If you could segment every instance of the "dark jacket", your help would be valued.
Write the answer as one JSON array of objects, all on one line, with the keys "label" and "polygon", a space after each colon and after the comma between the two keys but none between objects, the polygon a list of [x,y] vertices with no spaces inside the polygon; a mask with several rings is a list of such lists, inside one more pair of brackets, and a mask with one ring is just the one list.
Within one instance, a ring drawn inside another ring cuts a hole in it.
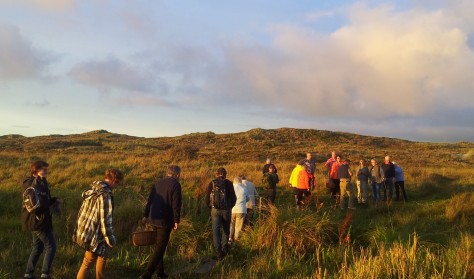
[{"label": "dark jacket", "polygon": [[[234,207],[237,199],[235,193],[233,185],[231,181],[227,179],[221,178],[223,177],[219,177],[216,179],[224,179],[224,183],[226,192],[226,199],[227,209],[230,210]],[[206,193],[205,199],[206,205],[210,206],[210,197],[212,190],[213,186],[213,182],[211,181],[208,186]]]},{"label": "dark jacket", "polygon": [[182,201],[181,185],[176,178],[169,176],[159,180],[152,186],[144,212],[144,217],[148,217],[148,223],[155,226],[163,228],[173,228],[175,223],[180,223],[180,216]]},{"label": "dark jacket", "polygon": [[50,211],[50,206],[55,203],[57,198],[51,198],[49,186],[46,178],[36,177],[32,176],[24,180],[22,187],[24,191],[29,187],[33,187],[35,191],[30,191],[26,192],[31,200],[36,199],[32,196],[37,194],[39,206],[29,213],[24,204],[22,207],[22,212],[21,216],[22,224],[23,229],[29,231],[45,231],[52,230],[52,217]]},{"label": "dark jacket", "polygon": [[386,179],[395,177],[395,168],[393,163],[391,162],[387,163],[389,164],[383,163],[381,166],[384,172],[384,175]]},{"label": "dark jacket", "polygon": [[267,189],[272,189],[272,190],[276,189],[276,186],[279,182],[279,178],[277,174],[268,172],[269,173],[265,173],[262,178],[262,183],[265,187]]},{"label": "dark jacket", "polygon": [[263,175],[264,174],[269,172],[270,165],[271,167],[272,165],[275,169],[275,171],[273,172],[277,173],[277,169],[275,165],[271,163],[269,164],[265,164],[262,170]]},{"label": "dark jacket", "polygon": [[350,168],[348,164],[341,164],[338,169],[337,174],[337,178],[340,179],[351,179],[351,176],[349,172],[350,170]]}]

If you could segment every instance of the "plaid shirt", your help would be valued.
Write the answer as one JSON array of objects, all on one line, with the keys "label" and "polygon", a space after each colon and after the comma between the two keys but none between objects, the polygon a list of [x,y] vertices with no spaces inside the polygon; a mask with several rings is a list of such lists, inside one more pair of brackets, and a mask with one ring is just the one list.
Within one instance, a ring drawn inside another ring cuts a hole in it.
[{"label": "plaid shirt", "polygon": [[100,256],[104,256],[108,247],[114,246],[116,241],[113,232],[112,224],[113,206],[113,200],[112,191],[107,183],[100,181],[94,181],[91,185],[91,189],[87,190],[82,193],[83,202],[79,211],[76,226],[74,232],[73,239],[79,246]]}]

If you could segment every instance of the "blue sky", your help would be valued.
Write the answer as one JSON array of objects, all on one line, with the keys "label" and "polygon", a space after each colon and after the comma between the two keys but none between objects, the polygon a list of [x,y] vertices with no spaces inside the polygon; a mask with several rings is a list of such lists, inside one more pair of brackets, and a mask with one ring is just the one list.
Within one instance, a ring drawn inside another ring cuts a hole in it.
[{"label": "blue sky", "polygon": [[100,129],[137,136],[151,137],[172,136],[195,132],[227,133],[245,131],[257,127],[266,129],[284,127],[321,129],[426,141],[474,141],[474,20],[470,13],[474,8],[474,1],[423,0],[401,1],[151,1],[5,0],[0,3],[0,135],[19,134],[27,136],[80,133]]}]

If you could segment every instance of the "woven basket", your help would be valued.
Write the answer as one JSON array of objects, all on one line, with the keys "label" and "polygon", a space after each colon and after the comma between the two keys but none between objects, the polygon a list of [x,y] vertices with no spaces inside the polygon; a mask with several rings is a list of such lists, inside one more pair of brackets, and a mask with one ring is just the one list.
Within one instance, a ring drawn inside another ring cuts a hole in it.
[{"label": "woven basket", "polygon": [[147,246],[154,245],[156,242],[156,238],[157,236],[156,231],[144,230],[146,231],[137,231],[132,233],[130,239],[131,244],[134,246]]}]

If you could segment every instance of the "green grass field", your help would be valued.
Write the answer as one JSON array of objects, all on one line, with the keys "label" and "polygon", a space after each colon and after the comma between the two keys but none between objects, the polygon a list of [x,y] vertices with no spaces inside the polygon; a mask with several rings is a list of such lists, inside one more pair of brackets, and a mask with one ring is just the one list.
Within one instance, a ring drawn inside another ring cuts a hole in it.
[{"label": "green grass field", "polygon": [[[81,135],[26,138],[17,136],[0,136],[0,278],[21,278],[30,250],[31,234],[21,231],[20,218],[21,197],[20,182],[28,173],[29,165],[33,160],[44,159],[50,164],[49,180],[52,187],[52,194],[64,199],[63,214],[53,220],[58,249],[53,266],[54,278],[75,278],[84,252],[72,243],[70,239],[80,202],[80,194],[93,180],[100,179],[107,168],[116,167],[124,171],[126,178],[124,183],[115,193],[114,229],[119,241],[109,259],[107,272],[111,278],[137,278],[143,270],[151,251],[149,247],[132,247],[129,243],[129,236],[141,215],[149,187],[155,178],[161,177],[169,164],[174,163],[182,166],[183,204],[183,218],[180,229],[174,232],[165,259],[166,271],[176,278],[468,278],[474,277],[474,182],[473,157],[474,143],[445,144],[412,142],[394,139],[369,137],[324,131],[287,129],[267,130],[256,129],[245,133],[221,135],[211,133],[193,134],[172,138],[144,139],[98,131]],[[203,192],[217,166],[226,166],[230,179],[242,172],[259,187],[261,176],[260,170],[266,157],[274,158],[281,180],[277,195],[276,208],[263,208],[258,213],[257,222],[253,230],[246,231],[227,257],[216,265],[210,273],[199,276],[193,273],[203,262],[213,255],[209,211],[203,203]],[[323,164],[332,149],[356,161],[360,158],[382,158],[387,153],[404,168],[409,201],[357,208],[352,214],[336,209],[324,188]],[[294,209],[292,193],[286,182],[295,163],[304,156],[305,151],[315,151],[318,167],[316,178],[318,188],[307,208],[301,211]]]}]

